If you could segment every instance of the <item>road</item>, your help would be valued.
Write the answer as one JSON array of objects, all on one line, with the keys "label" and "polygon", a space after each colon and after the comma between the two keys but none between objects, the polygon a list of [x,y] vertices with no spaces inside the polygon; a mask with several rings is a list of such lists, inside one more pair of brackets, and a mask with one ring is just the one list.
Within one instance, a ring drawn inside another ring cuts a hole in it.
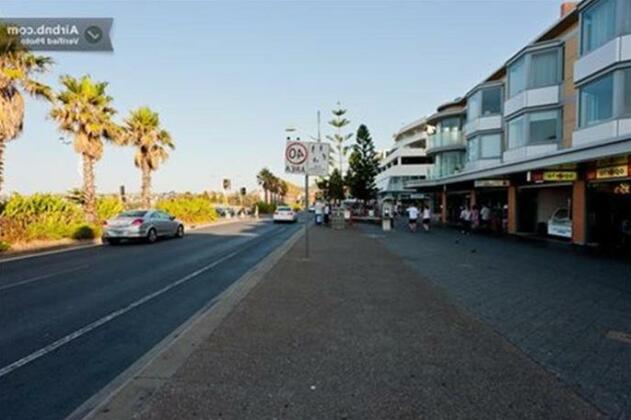
[{"label": "road", "polygon": [[218,295],[299,229],[299,225],[274,225],[268,221],[257,222],[239,222],[191,232],[183,239],[164,240],[152,245],[140,244],[99,247],[0,263],[0,417],[4,419],[57,419],[65,417]]}]

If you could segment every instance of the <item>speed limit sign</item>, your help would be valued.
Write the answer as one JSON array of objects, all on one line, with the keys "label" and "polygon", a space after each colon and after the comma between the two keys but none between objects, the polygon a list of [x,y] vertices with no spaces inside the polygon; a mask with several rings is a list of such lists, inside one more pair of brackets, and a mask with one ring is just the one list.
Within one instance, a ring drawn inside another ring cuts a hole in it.
[{"label": "speed limit sign", "polygon": [[307,159],[308,155],[308,151],[306,146],[302,143],[298,142],[289,142],[286,148],[286,160],[289,164],[294,165],[301,165],[305,163]]},{"label": "speed limit sign", "polygon": [[308,150],[306,145],[301,142],[297,142],[289,141],[286,146],[285,153],[286,172],[291,173],[298,174],[302,174],[306,173],[306,164],[308,157]]}]

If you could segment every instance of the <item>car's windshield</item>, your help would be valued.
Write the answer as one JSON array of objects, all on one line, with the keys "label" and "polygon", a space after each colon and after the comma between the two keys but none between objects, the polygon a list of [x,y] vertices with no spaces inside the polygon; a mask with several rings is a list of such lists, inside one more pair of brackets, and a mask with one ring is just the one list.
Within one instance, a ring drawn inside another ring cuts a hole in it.
[{"label": "car's windshield", "polygon": [[291,208],[289,207],[278,207],[277,210],[280,211],[284,212],[291,211]]}]

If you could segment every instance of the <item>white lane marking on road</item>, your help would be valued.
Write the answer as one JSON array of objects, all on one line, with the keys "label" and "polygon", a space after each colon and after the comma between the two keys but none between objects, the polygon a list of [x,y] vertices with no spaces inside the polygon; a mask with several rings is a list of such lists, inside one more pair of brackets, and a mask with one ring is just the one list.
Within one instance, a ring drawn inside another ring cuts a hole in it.
[{"label": "white lane marking on road", "polygon": [[227,255],[160,289],[133,302],[125,307],[111,313],[81,328],[38,350],[4,367],[0,368],[0,378],[25,365],[36,360],[57,349],[89,332],[138,307],[174,288],[194,278],[236,255],[240,251],[235,251]]},{"label": "white lane marking on road", "polygon": [[34,277],[29,279],[23,280],[18,282],[0,286],[0,291],[10,289],[22,285],[28,284],[37,281],[53,277],[58,275],[63,274],[74,272],[88,267],[88,264],[76,267],[42,275]]}]

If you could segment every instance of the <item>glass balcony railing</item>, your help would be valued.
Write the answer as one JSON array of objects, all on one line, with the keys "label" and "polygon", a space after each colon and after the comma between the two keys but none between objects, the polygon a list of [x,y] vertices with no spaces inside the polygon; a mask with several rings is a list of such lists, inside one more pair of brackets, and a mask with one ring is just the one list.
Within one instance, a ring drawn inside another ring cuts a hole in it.
[{"label": "glass balcony railing", "polygon": [[459,129],[448,130],[440,131],[430,135],[428,138],[428,149],[444,147],[453,146],[465,146],[463,131]]}]

